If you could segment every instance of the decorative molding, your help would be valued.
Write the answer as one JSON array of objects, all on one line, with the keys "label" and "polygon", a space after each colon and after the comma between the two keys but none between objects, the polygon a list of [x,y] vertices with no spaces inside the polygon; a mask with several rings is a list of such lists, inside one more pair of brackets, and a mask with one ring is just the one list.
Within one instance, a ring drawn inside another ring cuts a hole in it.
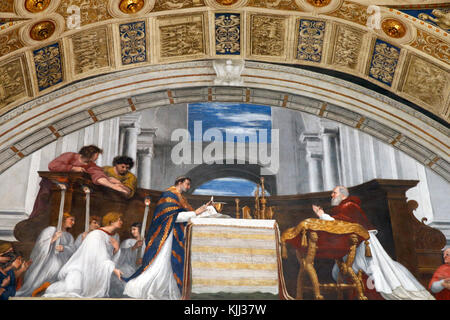
[{"label": "decorative molding", "polygon": [[121,51],[121,61],[122,65],[127,65],[146,62],[148,60],[147,55],[147,49],[146,22],[144,21],[131,22],[133,23],[121,24],[119,26],[120,41]]},{"label": "decorative molding", "polygon": [[214,85],[238,86],[242,86],[244,82],[241,76],[244,69],[245,65],[243,60],[237,60],[213,60],[213,66],[217,76],[214,80]]},{"label": "decorative molding", "polygon": [[296,59],[300,60],[313,62],[318,63],[322,62],[323,52],[323,47],[324,43],[326,22],[320,20],[298,19],[297,23],[298,29]]},{"label": "decorative molding", "polygon": [[394,79],[394,75],[396,70],[398,61],[400,56],[400,48],[393,45],[380,39],[376,39],[374,45],[374,49],[369,68],[368,73],[369,76],[379,81],[388,86],[391,86]]},{"label": "decorative molding", "polygon": [[241,55],[241,14],[237,13],[215,13],[214,18],[215,16],[215,51],[216,55]]},{"label": "decorative molding", "polygon": [[203,14],[195,14],[193,15],[175,16],[158,18],[157,22],[159,50],[159,60],[169,62],[181,57],[189,57],[193,59],[205,57],[208,51],[207,50],[208,44],[205,30],[206,26],[205,21],[207,17]]},{"label": "decorative molding", "polygon": [[63,82],[63,69],[62,64],[61,49],[58,41],[45,47],[34,50],[33,53],[35,67],[36,73],[36,77],[39,90],[42,91],[51,87],[59,83]]}]

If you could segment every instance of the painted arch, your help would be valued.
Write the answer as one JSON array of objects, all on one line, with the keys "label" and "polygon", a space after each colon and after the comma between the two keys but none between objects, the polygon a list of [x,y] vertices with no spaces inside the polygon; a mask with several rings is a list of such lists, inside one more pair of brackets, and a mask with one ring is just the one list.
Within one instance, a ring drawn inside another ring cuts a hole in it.
[{"label": "painted arch", "polygon": [[[426,22],[386,2],[332,0],[328,1],[289,0],[281,1],[241,0],[237,1],[201,0],[139,1],[144,5],[132,12],[122,8],[120,0],[97,1],[57,0],[46,1],[46,6],[33,10],[25,5],[33,1],[5,0],[0,8],[0,173],[22,158],[64,135],[102,120],[152,107],[181,103],[212,101],[253,103],[300,110],[352,126],[398,148],[450,181],[448,120],[450,115],[449,34],[444,24]],[[238,74],[240,84],[229,86],[218,85],[216,81],[220,75],[214,65],[222,59],[245,62]],[[378,5],[375,14],[368,10],[371,4]],[[375,91],[364,83],[380,89]]]}]

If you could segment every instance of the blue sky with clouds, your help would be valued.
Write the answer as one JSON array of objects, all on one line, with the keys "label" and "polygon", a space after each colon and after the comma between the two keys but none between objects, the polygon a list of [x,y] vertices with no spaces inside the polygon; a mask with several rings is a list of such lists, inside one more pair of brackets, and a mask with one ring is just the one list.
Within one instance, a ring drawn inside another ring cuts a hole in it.
[{"label": "blue sky with clouds", "polygon": [[[267,133],[267,142],[271,143],[271,132],[272,126],[271,107],[267,106],[230,103],[197,103],[188,105],[188,128],[192,141],[198,141],[208,129],[215,128],[221,130],[224,142],[230,142],[230,133],[239,136],[252,136],[252,133],[256,135],[259,143],[260,134],[258,136],[256,130],[265,129]],[[212,180],[207,182],[195,190],[193,194],[202,195],[244,196],[254,196],[256,184],[246,179],[230,177]],[[194,135],[194,121],[201,121],[202,132],[200,137]]]},{"label": "blue sky with clouds", "polygon": [[224,142],[230,142],[231,135],[242,136],[242,137],[261,136],[257,134],[259,129],[265,129],[267,133],[267,143],[271,142],[271,131],[272,126],[271,107],[267,106],[246,104],[226,103],[196,103],[188,105],[188,128],[192,141],[199,141],[200,136],[194,134],[194,127],[195,121],[201,121],[202,133],[202,137],[206,130],[213,128],[219,129],[222,133]]},{"label": "blue sky with clouds", "polygon": [[[221,178],[212,180],[205,183],[194,191],[193,194],[198,195],[217,195],[228,196],[254,196],[256,188],[256,184],[253,182],[245,179],[237,178],[229,177],[231,178]],[[266,190],[266,196],[268,193]]]}]

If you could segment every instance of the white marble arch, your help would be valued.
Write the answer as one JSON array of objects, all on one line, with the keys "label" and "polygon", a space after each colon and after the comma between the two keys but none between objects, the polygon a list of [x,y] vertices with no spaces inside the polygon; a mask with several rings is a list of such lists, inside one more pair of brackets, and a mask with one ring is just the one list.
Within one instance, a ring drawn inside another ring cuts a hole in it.
[{"label": "white marble arch", "polygon": [[445,179],[450,182],[450,172],[448,159],[449,129],[421,113],[406,105],[363,87],[334,77],[302,69],[265,63],[245,61],[245,67],[241,75],[245,85],[238,87],[214,87],[215,72],[212,61],[197,61],[145,67],[136,70],[129,70],[105,75],[73,84],[27,103],[0,117],[0,173],[25,156],[54,141],[59,137],[99,121],[135,111],[156,106],[203,101],[229,101],[255,103],[290,108],[321,116],[356,128],[393,145],[435,171]]}]

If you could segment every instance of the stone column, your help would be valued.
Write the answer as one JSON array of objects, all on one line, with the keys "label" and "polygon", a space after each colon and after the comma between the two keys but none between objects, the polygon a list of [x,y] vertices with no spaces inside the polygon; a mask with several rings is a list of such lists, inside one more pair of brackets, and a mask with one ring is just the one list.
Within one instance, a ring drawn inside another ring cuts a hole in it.
[{"label": "stone column", "polygon": [[[141,114],[133,115],[128,115],[120,117],[120,142],[123,143],[122,148],[121,154],[132,158],[136,161],[137,152],[138,136],[141,130],[140,127],[140,122]],[[136,174],[136,166],[129,171]]]},{"label": "stone column", "polygon": [[154,145],[153,140],[156,135],[156,129],[150,128],[152,129],[142,129],[138,137],[138,144],[137,148],[138,150],[137,169],[138,187],[146,189],[150,189],[151,185],[151,168],[152,160],[154,153]]},{"label": "stone column", "polygon": [[338,133],[338,129],[337,125],[331,122],[327,121],[321,121],[321,125],[322,125],[320,137],[322,141],[323,149],[323,168],[324,186],[325,190],[332,190],[335,186],[340,185],[339,170],[338,144],[337,141]]},{"label": "stone column", "polygon": [[307,154],[306,159],[308,163],[308,172],[310,192],[319,192],[324,190],[322,165],[323,160],[322,147],[322,142],[317,133],[302,133],[300,137],[300,142],[306,143],[306,150]]}]

